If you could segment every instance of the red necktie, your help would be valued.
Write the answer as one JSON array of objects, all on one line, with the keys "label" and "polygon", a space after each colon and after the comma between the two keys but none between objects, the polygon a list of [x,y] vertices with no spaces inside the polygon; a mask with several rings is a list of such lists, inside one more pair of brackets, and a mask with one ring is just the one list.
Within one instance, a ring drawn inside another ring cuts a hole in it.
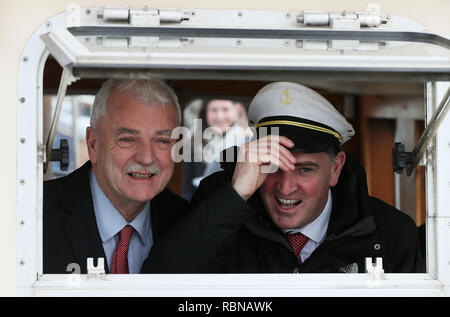
[{"label": "red necktie", "polygon": [[134,231],[134,227],[127,225],[120,231],[119,236],[119,240],[117,244],[113,255],[113,259],[111,271],[112,274],[129,274],[128,263],[128,252],[130,241]]},{"label": "red necktie", "polygon": [[298,233],[294,234],[288,234],[288,239],[294,253],[299,261],[299,263],[303,263],[300,256],[300,252],[307,242],[308,242],[309,238],[301,233]]}]

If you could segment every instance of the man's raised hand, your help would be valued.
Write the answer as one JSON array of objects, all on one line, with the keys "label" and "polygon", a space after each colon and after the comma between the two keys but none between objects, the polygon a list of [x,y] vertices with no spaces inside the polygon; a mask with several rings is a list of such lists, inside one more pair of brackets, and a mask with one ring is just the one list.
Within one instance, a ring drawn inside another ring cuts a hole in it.
[{"label": "man's raised hand", "polygon": [[284,171],[291,171],[295,169],[295,158],[288,149],[294,146],[294,143],[289,139],[283,136],[273,135],[269,135],[245,144],[239,148],[238,159],[231,183],[236,192],[245,200],[246,200],[260,187],[267,177],[268,173],[272,173],[280,169]]}]

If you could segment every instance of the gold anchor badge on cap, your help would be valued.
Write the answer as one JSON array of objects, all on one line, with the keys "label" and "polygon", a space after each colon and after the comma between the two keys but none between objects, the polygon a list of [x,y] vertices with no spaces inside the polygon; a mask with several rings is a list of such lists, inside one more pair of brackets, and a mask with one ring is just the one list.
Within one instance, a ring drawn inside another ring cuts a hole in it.
[{"label": "gold anchor badge on cap", "polygon": [[280,97],[281,102],[286,106],[292,103],[295,99],[289,95],[289,93],[288,89],[285,89]]}]

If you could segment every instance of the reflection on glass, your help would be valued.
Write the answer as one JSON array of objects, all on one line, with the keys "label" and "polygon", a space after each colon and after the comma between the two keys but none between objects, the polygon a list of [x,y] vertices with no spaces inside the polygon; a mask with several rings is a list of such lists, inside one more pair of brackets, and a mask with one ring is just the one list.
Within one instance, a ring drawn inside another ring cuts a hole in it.
[{"label": "reflection on glass", "polygon": [[183,196],[189,200],[202,179],[211,174],[220,170],[220,152],[225,149],[232,146],[239,146],[251,139],[252,133],[248,126],[248,122],[246,105],[242,102],[230,99],[212,98],[200,100],[194,100],[185,108],[185,125],[191,129],[193,138],[197,138],[201,135],[201,141],[195,140],[191,141],[192,153],[191,161],[184,164],[184,175]]}]

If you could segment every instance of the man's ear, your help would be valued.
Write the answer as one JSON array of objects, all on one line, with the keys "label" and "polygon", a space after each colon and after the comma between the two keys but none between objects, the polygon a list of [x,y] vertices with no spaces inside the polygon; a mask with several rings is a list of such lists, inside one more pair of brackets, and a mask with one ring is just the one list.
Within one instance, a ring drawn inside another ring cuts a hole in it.
[{"label": "man's ear", "polygon": [[346,158],[345,152],[341,151],[339,152],[338,152],[333,163],[332,164],[332,169],[331,173],[329,187],[334,187],[337,183],[341,172],[345,162]]},{"label": "man's ear", "polygon": [[92,164],[96,164],[97,160],[96,152],[97,148],[97,138],[96,131],[91,127],[87,127],[86,130],[86,143],[87,145],[89,158]]}]

